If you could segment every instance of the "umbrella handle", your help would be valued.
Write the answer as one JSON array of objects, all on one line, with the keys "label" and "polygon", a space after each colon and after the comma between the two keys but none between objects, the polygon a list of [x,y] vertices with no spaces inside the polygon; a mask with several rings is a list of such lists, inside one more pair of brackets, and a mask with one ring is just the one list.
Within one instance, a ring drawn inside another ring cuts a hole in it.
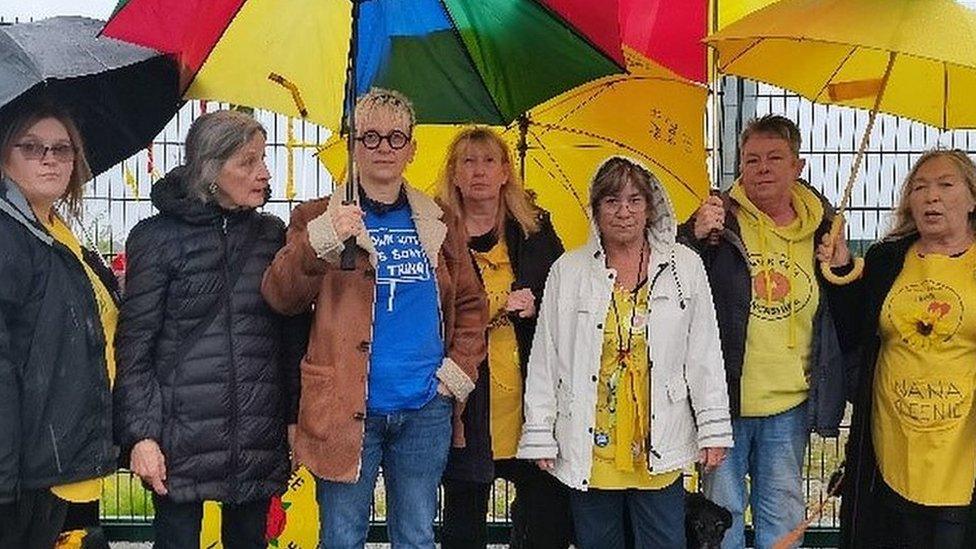
[{"label": "umbrella handle", "polygon": [[[844,275],[838,275],[834,273],[829,262],[821,261],[820,268],[822,276],[829,282],[838,286],[848,284],[860,278],[863,272],[864,264],[863,258],[859,257],[853,257],[853,267],[850,272]],[[834,247],[842,237],[841,233],[844,223],[844,218],[838,213],[832,220],[829,235],[829,240]]]},{"label": "umbrella handle", "polygon": [[344,241],[344,245],[340,259],[340,265],[341,269],[347,271],[356,269],[355,268],[356,248],[355,237],[349,237]]}]

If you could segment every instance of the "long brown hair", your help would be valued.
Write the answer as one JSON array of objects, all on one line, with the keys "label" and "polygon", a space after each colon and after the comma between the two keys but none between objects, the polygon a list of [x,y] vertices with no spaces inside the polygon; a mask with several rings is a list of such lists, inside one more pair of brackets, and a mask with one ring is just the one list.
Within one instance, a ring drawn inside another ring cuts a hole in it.
[{"label": "long brown hair", "polygon": [[499,134],[490,128],[479,126],[473,126],[464,129],[453,139],[449,147],[445,162],[437,182],[437,194],[440,201],[464,216],[464,203],[460,190],[454,181],[460,158],[471,144],[490,145],[499,151],[501,160],[506,169],[507,179],[500,191],[496,230],[499,235],[503,235],[506,216],[512,217],[519,225],[526,238],[539,230],[539,219],[540,211],[533,203],[531,196],[525,189],[514,165],[509,147]]},{"label": "long brown hair", "polygon": [[0,132],[0,175],[2,175],[2,167],[8,163],[15,143],[19,139],[36,123],[45,119],[55,119],[63,125],[75,150],[72,172],[66,189],[59,201],[71,216],[80,220],[82,212],[82,201],[85,183],[93,177],[84,150],[84,145],[80,132],[70,115],[62,108],[49,104],[38,104],[18,112],[5,122]]},{"label": "long brown hair", "polygon": [[[885,238],[900,238],[918,231],[917,227],[911,212],[909,196],[912,190],[912,183],[922,165],[935,158],[945,158],[951,161],[961,174],[972,197],[976,200],[976,165],[965,152],[955,149],[937,149],[926,152],[915,162],[903,183],[899,195],[899,200],[894,212],[894,216],[891,229]],[[969,219],[970,230],[976,230],[976,214],[970,212]]]}]

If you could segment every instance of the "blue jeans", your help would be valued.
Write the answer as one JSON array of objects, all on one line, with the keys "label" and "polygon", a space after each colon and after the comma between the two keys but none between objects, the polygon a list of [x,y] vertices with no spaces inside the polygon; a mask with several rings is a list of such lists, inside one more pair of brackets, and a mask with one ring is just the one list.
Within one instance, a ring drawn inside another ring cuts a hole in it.
[{"label": "blue jeans", "polygon": [[[756,534],[755,545],[757,549],[771,548],[776,541],[800,524],[805,515],[805,501],[802,483],[802,466],[809,435],[807,419],[807,404],[805,402],[789,410],[772,416],[756,418],[747,417],[733,419],[734,446],[727,458],[717,470],[704,476],[704,494],[714,502],[725,507],[733,514],[733,524],[724,536],[722,549],[739,549],[745,547],[743,514],[748,500],[752,510],[752,519]],[[745,477],[749,474],[751,489],[747,495]]]},{"label": "blue jeans", "polygon": [[629,512],[633,533],[634,547],[662,549],[685,549],[686,544],[684,520],[685,516],[685,495],[682,479],[680,478],[667,487],[659,490],[609,490],[591,489],[587,491],[571,490],[570,503],[577,539],[576,545],[582,549],[625,549],[625,512]]},{"label": "blue jeans", "polygon": [[361,459],[360,477],[356,483],[342,483],[316,479],[316,495],[320,510],[320,549],[342,549],[363,548],[367,539],[371,502],[379,468],[383,468],[386,493],[388,531],[393,548],[434,548],[433,522],[437,511],[438,488],[447,459],[452,437],[452,400],[439,394],[420,409],[389,414],[367,414]]}]

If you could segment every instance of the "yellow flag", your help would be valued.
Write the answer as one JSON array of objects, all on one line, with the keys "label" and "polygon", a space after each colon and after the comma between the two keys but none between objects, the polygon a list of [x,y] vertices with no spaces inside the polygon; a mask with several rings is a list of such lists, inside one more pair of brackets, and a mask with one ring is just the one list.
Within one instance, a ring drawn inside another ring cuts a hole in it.
[{"label": "yellow flag", "polygon": [[133,172],[129,168],[127,164],[123,164],[123,175],[124,181],[126,185],[131,191],[134,197],[138,200],[140,199],[139,186],[138,182]]}]

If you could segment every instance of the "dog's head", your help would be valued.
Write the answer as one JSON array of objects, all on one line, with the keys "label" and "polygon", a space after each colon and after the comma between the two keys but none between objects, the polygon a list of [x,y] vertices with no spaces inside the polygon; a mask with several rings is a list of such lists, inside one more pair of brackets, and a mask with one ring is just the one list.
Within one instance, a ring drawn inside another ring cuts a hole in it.
[{"label": "dog's head", "polygon": [[732,515],[727,509],[709,500],[700,494],[692,493],[686,499],[686,534],[689,547],[693,547],[701,549],[716,549],[720,547],[725,531],[731,527],[732,521]]}]

